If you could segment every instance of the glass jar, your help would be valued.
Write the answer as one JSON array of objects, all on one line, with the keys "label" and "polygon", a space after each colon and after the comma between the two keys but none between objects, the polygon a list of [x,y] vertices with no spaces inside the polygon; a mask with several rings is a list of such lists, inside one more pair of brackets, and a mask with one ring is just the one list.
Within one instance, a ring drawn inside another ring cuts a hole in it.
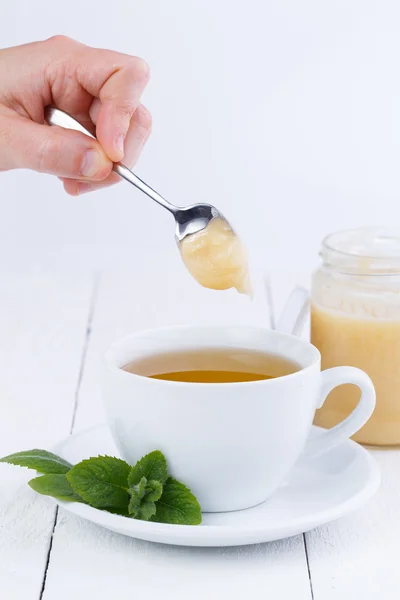
[{"label": "glass jar", "polygon": [[[375,445],[400,445],[400,231],[378,228],[340,232],[330,235],[323,241],[321,253],[322,265],[313,276],[311,303],[311,341],[321,352],[323,369],[345,365],[356,366],[365,371],[372,379],[377,393],[377,403],[374,413],[368,422],[353,438],[358,442]],[[321,409],[316,412],[315,424],[329,428],[341,421],[355,408],[359,398],[359,390],[351,385],[343,385],[333,391]]]}]

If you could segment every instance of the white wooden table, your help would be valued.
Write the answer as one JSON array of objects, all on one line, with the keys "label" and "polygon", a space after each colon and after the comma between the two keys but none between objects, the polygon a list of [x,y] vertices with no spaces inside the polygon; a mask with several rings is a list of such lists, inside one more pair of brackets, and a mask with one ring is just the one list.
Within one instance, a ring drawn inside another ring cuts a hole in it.
[{"label": "white wooden table", "polygon": [[[383,480],[381,489],[365,508],[336,522],[301,536],[273,543],[225,549],[196,549],[157,545],[120,536],[57,510],[43,498],[35,495],[25,483],[31,475],[25,470],[0,464],[0,598],[6,600],[75,600],[122,598],[231,600],[253,598],[303,600],[398,599],[400,594],[400,451],[374,451],[382,470]],[[2,276],[0,287],[0,455],[34,447],[48,448],[69,434],[104,421],[99,385],[100,360],[104,350],[111,341],[139,328],[172,323],[231,322],[269,324],[271,316],[263,300],[252,305],[233,294],[210,293],[165,269],[157,271],[158,283],[153,280],[155,272],[147,273],[145,265],[138,264],[123,273],[88,275],[59,274],[39,272]],[[271,274],[274,307],[279,310],[295,279],[290,273]]]}]

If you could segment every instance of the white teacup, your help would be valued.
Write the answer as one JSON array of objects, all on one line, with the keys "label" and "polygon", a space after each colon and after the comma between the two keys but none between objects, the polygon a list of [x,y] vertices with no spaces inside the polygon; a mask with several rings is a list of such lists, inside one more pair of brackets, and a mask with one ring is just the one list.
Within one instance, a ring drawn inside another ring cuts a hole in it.
[{"label": "white teacup", "polygon": [[[160,449],[166,456],[171,474],[189,486],[198,499],[203,511],[214,512],[245,509],[265,501],[285,479],[300,455],[314,456],[328,451],[355,433],[368,420],[375,406],[375,391],[370,378],[361,370],[351,367],[341,367],[320,372],[320,352],[312,345],[295,337],[260,328],[244,327],[172,327],[136,333],[113,344],[105,356],[104,394],[111,432],[122,456],[131,464],[150,451]],[[167,352],[226,347],[265,352],[281,356],[300,365],[300,370],[292,374],[272,379],[237,383],[186,383],[154,379],[126,372],[120,368],[132,361]],[[360,387],[362,394],[358,405],[348,418],[333,428],[312,439],[308,439],[315,411],[333,388],[344,383],[351,383]]]}]

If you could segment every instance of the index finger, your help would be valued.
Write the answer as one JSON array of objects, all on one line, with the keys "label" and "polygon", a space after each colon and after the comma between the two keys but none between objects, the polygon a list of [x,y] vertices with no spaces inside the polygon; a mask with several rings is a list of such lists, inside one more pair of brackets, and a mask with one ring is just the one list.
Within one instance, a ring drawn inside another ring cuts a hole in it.
[{"label": "index finger", "polygon": [[148,64],[140,58],[111,51],[95,49],[86,47],[82,54],[82,60],[77,73],[79,82],[91,95],[100,99],[101,105],[96,126],[96,136],[107,155],[114,162],[121,160],[124,153],[124,143],[130,124],[131,119],[140,102],[141,96],[148,82],[150,74]]}]

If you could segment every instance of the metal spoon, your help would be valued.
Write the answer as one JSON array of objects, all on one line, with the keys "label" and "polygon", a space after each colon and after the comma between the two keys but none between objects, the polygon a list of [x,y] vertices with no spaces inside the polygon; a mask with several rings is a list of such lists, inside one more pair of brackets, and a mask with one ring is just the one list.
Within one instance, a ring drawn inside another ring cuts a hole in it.
[{"label": "metal spoon", "polygon": [[[132,172],[130,169],[120,162],[114,164],[113,171],[140,190],[156,202],[168,210],[174,216],[176,223],[176,231],[175,236],[178,243],[182,241],[185,237],[189,235],[205,229],[210,221],[214,218],[218,217],[227,222],[223,216],[214,206],[207,204],[197,204],[185,207],[178,207],[170,203]],[[53,106],[47,106],[45,109],[45,119],[49,125],[54,125],[73,130],[79,131],[95,139],[97,139],[91,133],[69,114]]]}]

